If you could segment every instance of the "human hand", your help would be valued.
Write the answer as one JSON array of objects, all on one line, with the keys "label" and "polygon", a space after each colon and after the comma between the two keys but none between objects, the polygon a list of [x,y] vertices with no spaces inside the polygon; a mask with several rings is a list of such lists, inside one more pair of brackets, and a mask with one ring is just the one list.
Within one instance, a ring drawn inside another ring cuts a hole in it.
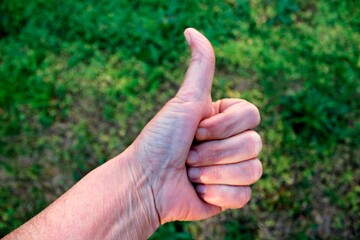
[{"label": "human hand", "polygon": [[248,202],[251,196],[251,191],[249,185],[257,181],[262,173],[262,165],[256,158],[261,149],[261,140],[258,134],[251,130],[259,124],[260,118],[259,112],[255,106],[244,100],[236,99],[223,99],[213,103],[211,97],[211,89],[215,65],[215,58],[212,46],[204,36],[194,29],[187,29],[184,34],[191,49],[191,61],[183,83],[175,97],[170,100],[148,124],[129,148],[134,155],[139,168],[147,176],[147,181],[151,188],[156,209],[162,224],[173,220],[197,220],[204,219],[219,213],[228,208],[241,208]]},{"label": "human hand", "polygon": [[261,148],[261,140],[258,134],[250,130],[260,122],[259,112],[255,106],[243,100],[233,99],[225,99],[212,103],[210,94],[215,64],[213,48],[206,38],[194,29],[186,29],[185,34],[191,49],[192,58],[183,83],[178,92],[145,127],[133,144],[122,153],[89,173],[53,203],[33,218],[5,237],[7,239],[147,239],[160,224],[175,220],[198,220],[210,217],[228,208],[239,208],[245,205],[250,198],[250,185],[259,179],[262,172],[261,162],[256,158]]}]

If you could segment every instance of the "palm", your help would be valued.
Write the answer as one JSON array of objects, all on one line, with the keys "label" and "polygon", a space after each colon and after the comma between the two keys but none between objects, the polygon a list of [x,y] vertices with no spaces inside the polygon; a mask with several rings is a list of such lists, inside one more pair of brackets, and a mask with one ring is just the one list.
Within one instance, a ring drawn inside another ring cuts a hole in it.
[{"label": "palm", "polygon": [[[185,102],[182,100],[175,98],[170,101],[148,125],[142,133],[143,136],[142,141],[147,144],[142,146],[146,154],[146,158],[154,171],[158,172],[157,178],[154,182],[162,184],[154,187],[160,191],[156,195],[160,203],[167,199],[167,205],[162,212],[166,212],[169,216],[160,216],[170,222],[176,215],[176,220],[195,220],[209,217],[219,212],[218,207],[206,203],[199,198],[192,184],[188,178],[186,168],[186,160],[195,135],[196,130],[199,123],[202,118],[210,113],[212,109],[210,100],[203,102]],[[170,179],[166,179],[168,175]],[[161,158],[158,157],[161,153]]]}]

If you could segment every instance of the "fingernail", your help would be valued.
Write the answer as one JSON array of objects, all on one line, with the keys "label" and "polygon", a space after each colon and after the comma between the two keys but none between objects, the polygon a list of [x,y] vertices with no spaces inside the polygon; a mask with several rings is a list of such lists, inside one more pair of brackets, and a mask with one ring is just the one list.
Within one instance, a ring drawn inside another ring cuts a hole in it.
[{"label": "fingernail", "polygon": [[187,163],[191,165],[194,164],[196,164],[198,162],[199,156],[197,151],[195,150],[190,150],[189,153],[187,160]]},{"label": "fingernail", "polygon": [[198,168],[189,168],[188,171],[188,177],[192,180],[199,179],[201,174],[200,169]]},{"label": "fingernail", "polygon": [[204,140],[208,138],[208,130],[204,128],[198,128],[196,132],[196,139],[200,140]]},{"label": "fingernail", "polygon": [[191,38],[190,34],[188,30],[185,30],[184,34],[187,42],[190,47],[191,42]]},{"label": "fingernail", "polygon": [[200,194],[205,194],[206,190],[206,186],[204,185],[197,185],[195,189],[196,189],[196,191]]}]

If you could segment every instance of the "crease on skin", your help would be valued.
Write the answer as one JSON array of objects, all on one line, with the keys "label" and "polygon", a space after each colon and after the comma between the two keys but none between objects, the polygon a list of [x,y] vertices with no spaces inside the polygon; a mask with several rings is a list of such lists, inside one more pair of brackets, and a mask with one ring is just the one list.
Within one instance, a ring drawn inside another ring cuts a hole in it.
[{"label": "crease on skin", "polygon": [[213,106],[214,114],[212,115],[215,115],[219,113],[220,113],[221,109],[222,102],[223,102],[221,98],[220,100],[217,100],[214,104],[213,102]]},{"label": "crease on skin", "polygon": [[[138,192],[140,191],[135,191],[135,197],[136,197],[138,201],[134,201],[140,205],[137,207],[140,207],[142,212],[146,212],[151,211],[151,206],[148,206],[147,204],[148,202],[147,201],[143,201],[143,195],[145,195]],[[143,174],[139,181],[135,181],[133,171],[129,170],[131,171],[129,171],[132,178],[132,182],[135,182],[135,189],[142,189],[141,186],[146,184],[147,182],[147,181]],[[136,230],[139,229],[143,229],[141,228],[141,224],[137,219],[142,216],[136,216],[135,219],[135,221],[139,223],[135,224],[137,225]],[[151,215],[152,214],[148,213],[144,216],[148,216],[148,221],[151,225]],[[133,199],[129,199],[130,202]],[[154,207],[156,211],[156,207],[154,205]],[[158,215],[157,213],[157,218],[159,219]],[[128,195],[131,197],[131,194]],[[131,208],[129,209],[133,209],[135,208]],[[140,234],[137,236],[141,236]],[[132,215],[131,212],[130,215]]]},{"label": "crease on skin", "polygon": [[205,64],[203,65],[208,66],[209,62],[211,64],[215,64],[216,60],[211,56],[212,57],[207,57],[207,54],[204,54],[203,51],[209,51],[205,49],[203,50],[199,50],[201,51],[196,50],[192,53],[190,61],[191,63],[196,62],[200,64]]},{"label": "crease on skin", "polygon": [[[139,163],[135,165],[127,165],[128,169],[127,174],[121,176],[123,180],[129,182],[128,189],[127,190],[115,188],[117,195],[122,196],[117,200],[120,201],[119,206],[127,206],[126,209],[120,208],[119,214],[124,215],[129,219],[133,219],[130,221],[121,221],[125,218],[120,216],[118,226],[122,227],[122,239],[132,239],[132,235],[128,235],[135,230],[137,236],[141,236],[145,239],[151,235],[143,230],[147,228],[143,228],[141,221],[144,220],[144,216],[146,216],[146,223],[157,228],[160,224],[159,214],[152,192],[151,186],[147,177],[148,173]],[[141,168],[143,174],[135,175],[137,171],[133,168]],[[112,237],[115,231],[110,229],[107,236]],[[145,198],[151,198],[146,201]]]},{"label": "crease on skin", "polygon": [[156,213],[158,218],[159,224],[163,224],[162,223],[159,211],[157,206],[156,203],[154,191],[152,186],[150,185],[151,192],[154,206],[155,210]]},{"label": "crease on skin", "polygon": [[[224,99],[220,99],[213,103],[213,109],[214,115],[226,112],[228,110],[235,105],[240,104],[242,104],[247,101],[239,99],[236,99],[226,98]],[[232,102],[230,103],[225,103],[227,102]]]},{"label": "crease on skin", "polygon": [[[171,100],[166,103],[165,108],[175,113],[190,114],[193,118],[195,114],[198,118],[197,120],[198,122],[196,126],[198,126],[201,120],[209,117],[212,111],[211,102],[211,96],[208,96],[208,100],[204,100],[204,96],[202,94],[203,90],[193,87],[189,87],[189,85],[184,86],[184,82],[176,94]],[[203,109],[203,111],[199,112],[198,109]],[[195,94],[197,97],[193,98]],[[186,111],[183,110],[186,109]]]}]

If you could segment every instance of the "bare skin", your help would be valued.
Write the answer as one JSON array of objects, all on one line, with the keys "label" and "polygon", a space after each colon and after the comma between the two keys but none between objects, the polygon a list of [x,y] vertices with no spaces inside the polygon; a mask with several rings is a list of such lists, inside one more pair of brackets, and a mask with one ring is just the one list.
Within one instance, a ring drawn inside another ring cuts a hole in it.
[{"label": "bare skin", "polygon": [[250,200],[251,194],[250,185],[257,181],[262,173],[262,165],[257,158],[262,146],[260,136],[252,129],[260,123],[260,115],[256,107],[247,101],[238,99],[224,99],[213,102],[210,95],[215,65],[214,51],[208,40],[200,33],[194,29],[187,29],[184,34],[191,49],[191,61],[183,83],[175,97],[170,100],[146,126],[131,146],[122,153],[91,172],[42,212],[16,230],[5,237],[5,239],[147,239],[162,224],[170,221],[181,220],[187,221],[204,219],[217,214],[229,208],[241,208]]}]

